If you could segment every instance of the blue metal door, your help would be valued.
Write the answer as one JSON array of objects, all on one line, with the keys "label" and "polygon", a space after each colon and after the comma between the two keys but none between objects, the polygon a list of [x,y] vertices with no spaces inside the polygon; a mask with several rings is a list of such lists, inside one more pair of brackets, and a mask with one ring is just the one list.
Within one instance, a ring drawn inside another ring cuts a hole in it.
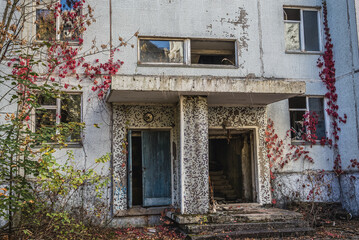
[{"label": "blue metal door", "polygon": [[142,131],[141,135],[142,143],[142,151],[143,183],[143,206],[154,206],[171,205],[171,171],[170,148],[170,131]]}]

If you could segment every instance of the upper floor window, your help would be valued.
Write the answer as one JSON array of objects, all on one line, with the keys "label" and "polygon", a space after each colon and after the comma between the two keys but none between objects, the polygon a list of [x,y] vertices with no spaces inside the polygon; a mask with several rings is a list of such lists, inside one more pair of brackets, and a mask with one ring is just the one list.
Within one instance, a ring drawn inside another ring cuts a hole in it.
[{"label": "upper floor window", "polygon": [[305,127],[304,122],[307,119],[304,119],[304,115],[309,112],[315,113],[317,117],[318,122],[316,126],[316,130],[315,135],[317,136],[317,140],[321,140],[321,139],[326,137],[326,131],[324,109],[324,97],[295,97],[289,99],[290,124],[291,130],[291,136],[292,140],[303,141],[303,135],[309,131]]},{"label": "upper floor window", "polygon": [[190,66],[211,65],[229,65],[236,66],[236,41],[232,40],[194,39],[171,39],[139,38],[139,64],[170,64]]},{"label": "upper floor window", "polygon": [[184,63],[184,40],[160,40],[140,39],[140,62],[143,63]]},{"label": "upper floor window", "polygon": [[36,28],[36,40],[46,41],[47,40],[57,40],[74,42],[78,42],[80,37],[80,25],[81,17],[80,0],[58,0],[57,4],[61,4],[60,10],[61,14],[57,13],[54,7],[48,7],[51,2],[44,0],[36,7],[36,18],[35,22]]},{"label": "upper floor window", "polygon": [[320,12],[316,9],[307,9],[289,8],[283,8],[284,21],[285,29],[285,43],[286,51],[293,52],[316,52],[321,51],[320,22]]}]

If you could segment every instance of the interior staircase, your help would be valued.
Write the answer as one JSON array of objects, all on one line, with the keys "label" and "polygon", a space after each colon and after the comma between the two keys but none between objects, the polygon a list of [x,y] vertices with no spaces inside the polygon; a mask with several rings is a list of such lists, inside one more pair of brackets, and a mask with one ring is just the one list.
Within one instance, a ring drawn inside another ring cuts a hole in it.
[{"label": "interior staircase", "polygon": [[311,234],[314,231],[303,218],[301,214],[295,212],[273,208],[266,208],[262,207],[258,204],[228,204],[226,205],[219,205],[216,212],[202,215],[187,215],[167,212],[167,217],[176,223],[183,232],[187,234],[187,239],[192,239],[196,240],[203,239],[225,239],[248,238],[296,236]]},{"label": "interior staircase", "polygon": [[234,189],[231,184],[227,177],[222,170],[218,171],[210,171],[209,173],[210,177],[211,185],[213,188],[214,196],[214,200],[215,200],[220,203],[231,202],[240,202],[238,194]]}]

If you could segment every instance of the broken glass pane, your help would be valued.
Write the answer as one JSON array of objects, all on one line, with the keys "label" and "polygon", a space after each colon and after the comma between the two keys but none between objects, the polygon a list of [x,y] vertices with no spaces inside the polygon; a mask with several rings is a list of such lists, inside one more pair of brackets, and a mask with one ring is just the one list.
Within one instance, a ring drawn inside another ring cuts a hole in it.
[{"label": "broken glass pane", "polygon": [[60,29],[61,34],[60,35],[60,39],[63,41],[78,41],[80,36],[80,31],[79,27],[80,23],[80,17],[81,11],[77,4],[80,0],[61,0],[61,9],[62,13],[61,15],[62,17]]},{"label": "broken glass pane", "polygon": [[235,41],[224,41],[202,40],[191,40],[191,64],[205,64],[226,65],[235,65]]},{"label": "broken glass pane", "polygon": [[291,138],[294,140],[303,140],[303,138],[302,137],[305,132],[304,124],[304,120],[303,116],[305,113],[305,111],[290,111],[290,120],[291,134]]},{"label": "broken glass pane", "polygon": [[140,62],[145,63],[184,63],[183,45],[183,41],[161,40],[140,40]]},{"label": "broken glass pane", "polygon": [[305,50],[308,51],[320,51],[319,41],[318,20],[318,11],[303,11],[303,15],[304,33]]},{"label": "broken glass pane", "polygon": [[285,38],[286,50],[293,51],[297,51],[301,50],[300,47],[300,23],[292,23],[286,22],[285,25]]},{"label": "broken glass pane", "polygon": [[294,97],[289,99],[289,108],[294,109],[302,109],[306,110],[306,97]]},{"label": "broken glass pane", "polygon": [[40,95],[38,98],[38,103],[41,105],[56,105],[56,98],[50,96],[44,95]]},{"label": "broken glass pane", "polygon": [[50,126],[55,126],[56,122],[56,109],[36,109],[36,128],[38,128]]},{"label": "broken glass pane", "polygon": [[309,98],[309,110],[310,112],[314,112],[317,114],[318,118],[318,123],[316,127],[316,135],[318,138],[318,140],[323,139],[321,138],[326,137],[325,123],[324,114],[324,108],[323,103],[324,105],[324,99],[322,98]]},{"label": "broken glass pane", "polygon": [[55,40],[56,36],[56,21],[55,16],[53,11],[45,9],[37,9],[36,12],[36,39],[39,40]]},{"label": "broken glass pane", "polygon": [[300,9],[294,9],[288,8],[284,8],[283,10],[284,16],[284,20],[289,20],[300,21]]},{"label": "broken glass pane", "polygon": [[[81,95],[79,94],[67,94],[69,95],[65,95],[63,99],[61,99],[61,123],[80,123],[81,121]],[[72,132],[68,134],[64,133],[66,135],[66,140],[67,142],[74,141],[80,141],[80,137],[81,129],[73,124],[73,128],[70,128]]]}]

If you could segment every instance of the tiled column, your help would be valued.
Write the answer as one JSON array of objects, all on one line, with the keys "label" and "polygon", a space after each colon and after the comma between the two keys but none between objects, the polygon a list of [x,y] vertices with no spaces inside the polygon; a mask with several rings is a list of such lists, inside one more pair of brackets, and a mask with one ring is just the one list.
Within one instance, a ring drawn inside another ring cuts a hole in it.
[{"label": "tiled column", "polygon": [[198,96],[181,96],[180,101],[180,144],[181,176],[181,212],[185,214],[200,214],[207,213],[209,208],[209,184],[208,180],[209,176],[209,170],[208,166],[209,162],[208,157],[208,111],[207,98]]}]

